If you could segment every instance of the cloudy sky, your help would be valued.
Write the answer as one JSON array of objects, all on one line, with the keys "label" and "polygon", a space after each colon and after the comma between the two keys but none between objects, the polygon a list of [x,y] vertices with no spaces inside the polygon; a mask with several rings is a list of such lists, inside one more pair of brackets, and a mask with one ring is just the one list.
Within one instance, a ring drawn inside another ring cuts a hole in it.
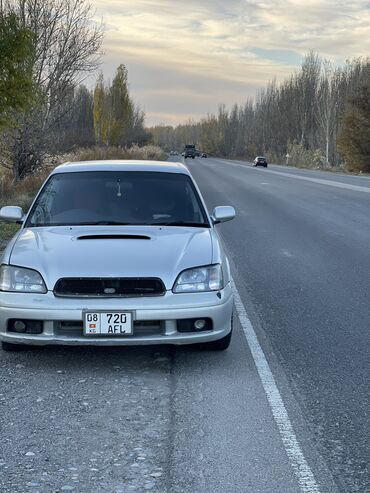
[{"label": "cloudy sky", "polygon": [[303,56],[311,49],[339,64],[349,58],[370,55],[370,0],[268,0],[262,1],[240,0],[92,0],[98,16],[103,19],[105,34],[103,71],[107,78],[111,78],[115,69],[122,62],[128,67],[131,94],[147,115],[147,124],[175,124],[216,111],[219,103],[230,105],[236,102],[241,103],[274,77],[280,80],[300,65]]}]

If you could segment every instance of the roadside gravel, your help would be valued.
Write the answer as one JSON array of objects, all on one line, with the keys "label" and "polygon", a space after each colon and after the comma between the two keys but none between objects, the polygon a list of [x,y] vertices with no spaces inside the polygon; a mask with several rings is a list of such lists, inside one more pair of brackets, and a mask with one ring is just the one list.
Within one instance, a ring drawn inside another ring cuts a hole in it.
[{"label": "roadside gravel", "polygon": [[165,486],[168,431],[170,424],[170,377],[171,353],[167,350],[148,348],[87,348],[43,348],[14,353],[0,352],[0,408],[1,412],[0,471],[0,492],[5,493],[56,493],[67,491],[96,493],[103,492],[121,493],[144,491],[162,492],[166,490]]}]

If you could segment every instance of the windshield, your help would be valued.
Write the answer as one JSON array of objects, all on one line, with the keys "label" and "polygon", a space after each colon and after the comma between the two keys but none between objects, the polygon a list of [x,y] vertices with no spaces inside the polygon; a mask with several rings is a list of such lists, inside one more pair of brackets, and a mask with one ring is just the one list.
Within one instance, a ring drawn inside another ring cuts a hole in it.
[{"label": "windshield", "polygon": [[33,206],[26,224],[27,227],[58,225],[116,224],[153,225],[153,224],[195,226],[209,227],[209,223],[200,199],[191,180],[187,175],[171,173],[155,172],[124,172],[104,171],[102,172],[83,172],[63,173],[52,175],[45,185]]}]

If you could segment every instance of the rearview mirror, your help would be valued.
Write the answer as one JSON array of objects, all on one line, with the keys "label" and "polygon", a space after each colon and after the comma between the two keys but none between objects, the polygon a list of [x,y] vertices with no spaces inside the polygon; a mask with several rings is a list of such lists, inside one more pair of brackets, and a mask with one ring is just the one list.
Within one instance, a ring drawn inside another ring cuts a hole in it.
[{"label": "rearview mirror", "polygon": [[213,210],[212,217],[213,224],[216,224],[234,219],[235,215],[236,215],[234,207],[230,206],[218,206]]},{"label": "rearview mirror", "polygon": [[3,220],[9,222],[22,222],[24,215],[23,211],[21,207],[13,206],[5,206],[0,209],[0,220]]}]

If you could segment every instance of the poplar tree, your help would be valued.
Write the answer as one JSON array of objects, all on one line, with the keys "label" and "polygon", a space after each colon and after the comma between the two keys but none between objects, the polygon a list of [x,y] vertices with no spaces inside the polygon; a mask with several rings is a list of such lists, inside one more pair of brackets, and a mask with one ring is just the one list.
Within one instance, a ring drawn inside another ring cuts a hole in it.
[{"label": "poplar tree", "polygon": [[96,141],[99,144],[119,146],[126,146],[132,144],[137,136],[142,138],[144,119],[144,114],[137,109],[129,95],[128,84],[128,74],[125,65],[121,64],[117,68],[115,76],[110,86],[105,85],[102,73],[97,80],[94,92],[94,126]]},{"label": "poplar tree", "polygon": [[129,96],[128,85],[128,74],[125,65],[121,64],[117,69],[116,74],[113,80],[110,90],[111,122],[109,135],[110,145],[123,145],[127,144],[130,130],[133,125],[134,108]]},{"label": "poplar tree", "polygon": [[93,117],[95,136],[96,141],[99,145],[103,143],[103,132],[104,124],[103,120],[105,116],[104,113],[105,89],[103,75],[101,72],[97,80],[94,91],[93,100]]}]

